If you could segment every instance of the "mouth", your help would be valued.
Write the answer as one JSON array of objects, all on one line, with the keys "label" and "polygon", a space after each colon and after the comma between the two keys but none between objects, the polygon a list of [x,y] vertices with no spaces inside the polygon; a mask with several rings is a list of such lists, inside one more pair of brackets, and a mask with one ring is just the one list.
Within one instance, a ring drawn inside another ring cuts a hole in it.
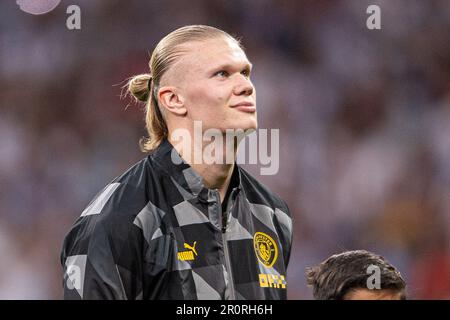
[{"label": "mouth", "polygon": [[231,108],[233,108],[243,112],[252,113],[256,112],[256,106],[251,102],[242,102],[235,105],[232,105]]}]

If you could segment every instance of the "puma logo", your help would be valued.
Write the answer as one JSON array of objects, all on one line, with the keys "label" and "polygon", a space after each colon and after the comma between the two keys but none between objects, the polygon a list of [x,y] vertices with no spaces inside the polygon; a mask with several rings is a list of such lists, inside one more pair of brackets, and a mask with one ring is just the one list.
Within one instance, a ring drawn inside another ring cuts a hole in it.
[{"label": "puma logo", "polygon": [[184,243],[184,248],[189,250],[187,251],[178,252],[178,259],[182,261],[191,261],[195,259],[195,255],[196,256],[198,256],[198,254],[195,247],[197,242],[198,241],[194,241],[193,245],[191,247],[188,243]]},{"label": "puma logo", "polygon": [[193,246],[188,245],[190,244],[184,243],[184,248],[192,250],[196,256],[198,256],[197,252],[195,248],[196,244],[196,241],[194,241]]}]

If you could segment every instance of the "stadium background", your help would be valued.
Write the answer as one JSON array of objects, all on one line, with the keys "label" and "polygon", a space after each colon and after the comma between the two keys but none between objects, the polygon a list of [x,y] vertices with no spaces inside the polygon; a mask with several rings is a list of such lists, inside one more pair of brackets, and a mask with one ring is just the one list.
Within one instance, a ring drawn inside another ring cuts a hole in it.
[{"label": "stadium background", "polygon": [[[311,293],[305,284],[304,268],[318,263],[330,255],[344,250],[364,248],[384,256],[401,271],[407,282],[410,296],[416,299],[450,299],[450,2],[445,0],[419,1],[326,1],[322,0],[306,1],[180,1],[166,0],[144,1],[64,1],[54,10],[44,15],[31,15],[21,11],[14,1],[0,1],[0,299],[60,299],[62,293],[59,255],[63,237],[90,200],[105,184],[144,156],[138,149],[138,139],[145,134],[142,109],[119,99],[120,85],[125,78],[148,70],[148,53],[164,35],[178,27],[188,24],[210,24],[242,37],[249,58],[255,66],[253,80],[256,87],[260,128],[280,128],[280,172],[274,176],[261,176],[262,180],[287,201],[295,218],[293,251],[288,274],[288,293],[290,299],[311,299]],[[68,31],[66,7],[75,3],[81,7],[81,30]],[[381,7],[381,30],[368,30],[366,9],[372,3]],[[258,176],[258,166],[246,166]]]}]

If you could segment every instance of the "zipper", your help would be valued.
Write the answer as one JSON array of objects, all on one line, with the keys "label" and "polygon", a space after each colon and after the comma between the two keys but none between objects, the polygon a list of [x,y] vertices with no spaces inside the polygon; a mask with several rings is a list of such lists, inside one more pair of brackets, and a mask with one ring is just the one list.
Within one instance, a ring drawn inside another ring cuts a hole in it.
[{"label": "zipper", "polygon": [[222,232],[222,236],[224,247],[224,252],[226,268],[228,276],[228,280],[230,293],[230,300],[236,300],[233,277],[231,267],[230,257],[229,257],[227,241],[225,232]]},{"label": "zipper", "polygon": [[[228,278],[228,284],[230,296],[229,297],[230,300],[236,300],[233,277],[232,273],[231,262],[230,260],[228,246],[227,241],[226,230],[228,226],[228,224],[224,227],[222,222],[221,230],[222,239],[224,250],[225,264],[225,268],[227,272]],[[214,190],[215,193],[218,201],[218,210],[220,210],[220,215],[221,219],[220,220],[222,221],[222,208],[221,204],[220,197],[218,190]]]}]

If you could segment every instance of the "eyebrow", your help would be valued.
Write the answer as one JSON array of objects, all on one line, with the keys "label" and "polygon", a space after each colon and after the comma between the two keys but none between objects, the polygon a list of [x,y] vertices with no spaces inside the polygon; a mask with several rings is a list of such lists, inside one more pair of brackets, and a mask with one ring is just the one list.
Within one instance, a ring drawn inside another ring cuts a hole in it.
[{"label": "eyebrow", "polygon": [[[211,71],[225,69],[231,69],[235,68],[235,65],[234,65],[227,63],[225,64],[224,64],[211,68]],[[251,71],[253,68],[253,64],[249,62],[247,63],[245,63],[244,69],[249,69]]]}]

